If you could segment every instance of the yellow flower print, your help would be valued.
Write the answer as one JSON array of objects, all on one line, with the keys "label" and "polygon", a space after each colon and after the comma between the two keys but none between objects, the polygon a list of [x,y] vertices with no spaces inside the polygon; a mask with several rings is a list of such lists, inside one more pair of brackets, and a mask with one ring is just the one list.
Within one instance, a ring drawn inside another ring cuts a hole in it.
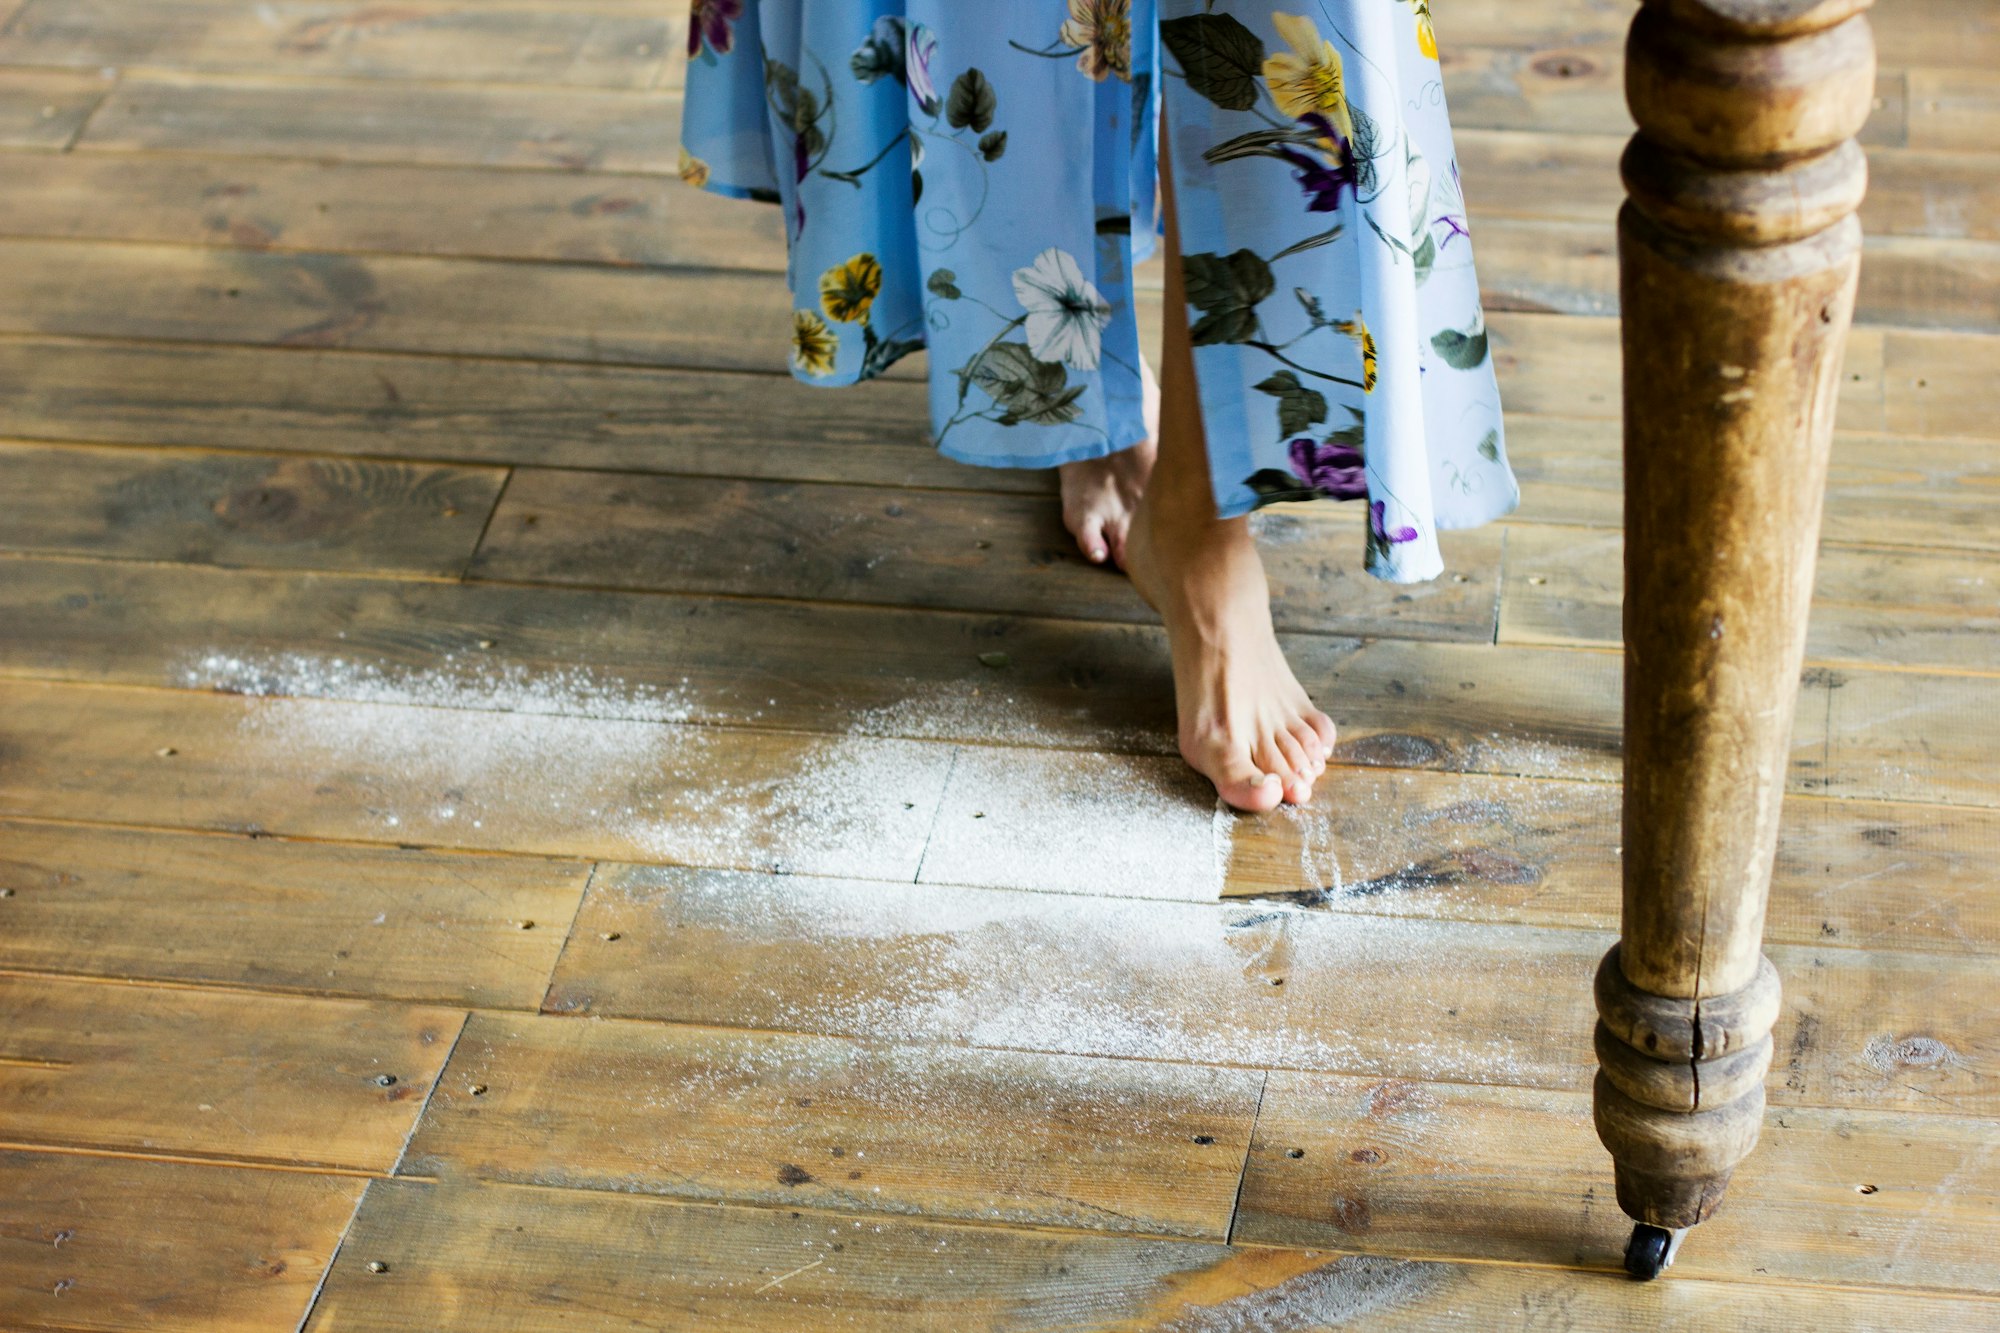
[{"label": "yellow flower print", "polygon": [[1334,327],[1340,332],[1356,339],[1362,353],[1364,392],[1372,392],[1377,382],[1378,374],[1377,345],[1358,310],[1353,320],[1336,321]]},{"label": "yellow flower print", "polygon": [[1311,113],[1324,115],[1351,139],[1353,130],[1345,95],[1342,59],[1332,43],[1323,39],[1309,17],[1272,12],[1272,24],[1291,49],[1268,56],[1263,64],[1263,77],[1282,114],[1295,119]]},{"label": "yellow flower print", "polygon": [[1419,47],[1423,55],[1432,60],[1438,59],[1438,52],[1435,30],[1432,18],[1430,0],[1403,0],[1413,8],[1416,19],[1416,28]]},{"label": "yellow flower print", "polygon": [[836,337],[817,313],[809,310],[795,310],[792,344],[792,362],[800,369],[816,377],[830,375],[834,370],[838,344]]},{"label": "yellow flower print", "polygon": [[862,253],[826,271],[820,281],[821,306],[832,320],[845,323],[866,323],[873,301],[880,291],[883,279],[882,269],[874,254]]},{"label": "yellow flower print", "polygon": [[705,186],[709,179],[709,166],[705,161],[692,155],[683,147],[679,153],[678,173],[681,180],[698,188]]},{"label": "yellow flower print", "polygon": [[1059,39],[1064,45],[1083,48],[1077,60],[1077,67],[1095,81],[1102,81],[1111,73],[1128,82],[1131,78],[1131,0],[1068,0],[1069,17],[1060,30]]}]

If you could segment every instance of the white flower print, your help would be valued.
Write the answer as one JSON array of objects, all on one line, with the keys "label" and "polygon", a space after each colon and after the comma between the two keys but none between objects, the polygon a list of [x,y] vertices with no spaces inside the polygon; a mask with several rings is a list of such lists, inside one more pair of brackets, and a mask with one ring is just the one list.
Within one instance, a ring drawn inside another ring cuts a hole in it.
[{"label": "white flower print", "polygon": [[1031,352],[1038,360],[1064,363],[1078,370],[1096,370],[1100,363],[1102,329],[1110,322],[1113,311],[1095,286],[1085,278],[1074,256],[1053,246],[1039,253],[1031,265],[1015,271],[1011,280],[1016,297],[1027,311],[1025,330]]}]

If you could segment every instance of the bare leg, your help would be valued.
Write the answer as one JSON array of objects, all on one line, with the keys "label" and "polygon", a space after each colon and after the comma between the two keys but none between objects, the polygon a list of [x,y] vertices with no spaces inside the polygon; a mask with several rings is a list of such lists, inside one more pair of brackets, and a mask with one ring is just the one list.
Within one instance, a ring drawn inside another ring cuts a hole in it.
[{"label": "bare leg", "polygon": [[1108,559],[1122,567],[1130,524],[1155,464],[1159,427],[1159,389],[1150,367],[1141,361],[1145,393],[1145,415],[1149,439],[1103,458],[1061,465],[1059,469],[1064,522],[1087,560],[1101,564]]},{"label": "bare leg", "polygon": [[1136,587],[1166,622],[1174,664],[1180,751],[1189,764],[1213,781],[1224,802],[1245,810],[1268,810],[1281,802],[1307,802],[1336,740],[1333,723],[1313,705],[1286,663],[1272,627],[1268,585],[1246,518],[1216,518],[1180,269],[1180,243],[1165,134],[1160,150],[1166,225],[1165,333],[1158,460],[1133,520],[1124,561]]}]

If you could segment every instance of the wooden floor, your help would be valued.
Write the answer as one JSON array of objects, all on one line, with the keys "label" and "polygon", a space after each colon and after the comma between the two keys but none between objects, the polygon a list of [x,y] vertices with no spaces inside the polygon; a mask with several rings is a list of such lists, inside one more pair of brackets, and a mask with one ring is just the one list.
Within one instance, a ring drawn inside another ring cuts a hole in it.
[{"label": "wooden floor", "polygon": [[1342,756],[1308,811],[1231,819],[1173,759],[1163,638],[1127,585],[1070,554],[1044,476],[961,469],[926,449],[920,370],[837,395],[790,381],[776,216],[679,185],[677,0],[0,0],[0,1329],[348,1332],[669,1330],[2000,1329],[2000,220],[2000,9],[1963,0],[1882,0],[1869,233],[1769,937],[1787,988],[1762,1146],[1662,1284],[1614,1276],[1626,1230],[1588,1120],[1590,973],[1614,928],[1618,857],[1618,380],[1613,242],[1623,0],[1450,0],[1438,21],[1525,506],[1510,522],[1449,540],[1447,577],[1414,589],[1369,582],[1352,513],[1273,514],[1263,525],[1292,659],[1343,728]]}]

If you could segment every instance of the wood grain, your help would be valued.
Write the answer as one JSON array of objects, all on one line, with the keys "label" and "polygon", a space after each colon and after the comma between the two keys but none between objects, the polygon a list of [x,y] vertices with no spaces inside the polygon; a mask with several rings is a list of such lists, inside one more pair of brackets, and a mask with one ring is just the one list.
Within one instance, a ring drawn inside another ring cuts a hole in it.
[{"label": "wood grain", "polygon": [[0,62],[42,65],[125,65],[204,72],[491,81],[640,89],[652,86],[679,52],[675,32],[684,26],[647,7],[599,0],[584,5],[404,0],[392,7],[360,0],[244,4],[233,0],[29,0],[0,37]]},{"label": "wood grain", "polygon": [[[2000,559],[1990,554],[1859,548],[1828,544],[1820,550],[1807,646],[1807,660],[1818,663],[1875,664],[1988,671],[2000,670]],[[1549,526],[1523,527],[1510,532],[1505,561],[1499,634],[1502,642],[1606,646],[1620,642],[1623,540],[1617,532]]]},{"label": "wood grain", "polygon": [[[779,597],[1130,621],[1155,618],[1124,578],[1081,559],[1054,506],[1032,497],[936,492],[897,493],[836,486],[717,481],[526,469],[516,473],[472,565],[473,576],[505,580]],[[1330,505],[1263,512],[1254,524],[1263,545],[1276,623],[1283,629],[1480,640],[1490,637],[1498,531],[1455,534],[1448,544],[1460,576],[1422,585],[1386,585],[1363,576],[1355,554],[1365,538],[1359,516]]]},{"label": "wood grain", "polygon": [[345,459],[10,443],[0,440],[0,484],[11,498],[0,534],[0,550],[68,553],[201,564],[329,568],[453,576],[463,572],[501,490],[505,470]]},{"label": "wood grain", "polygon": [[463,1014],[443,1008],[242,994],[37,977],[0,976],[0,1011],[7,1015],[0,1061],[0,1121],[9,1144],[93,1148],[386,1173],[394,1165],[459,1030]]},{"label": "wood grain", "polygon": [[[1247,1170],[1236,1239],[1240,1243],[1328,1247],[1448,1258],[1465,1254],[1539,1264],[1614,1266],[1628,1226],[1607,1198],[1601,1152],[1592,1135],[1587,1095],[1274,1073],[1269,1081]],[[1727,1204],[1682,1248],[1673,1279],[1755,1276],[1806,1282],[1941,1288],[1990,1294],[1997,1278],[1989,1261],[2000,1169],[1983,1123],[1950,1117],[1786,1108],[1769,1113],[1758,1149],[1738,1167]]]},{"label": "wood grain", "polygon": [[6,1327],[23,1333],[71,1333],[143,1328],[161,1333],[260,1333],[301,1324],[362,1195],[364,1182],[350,1177],[71,1155],[0,1151],[0,1318]]},{"label": "wood grain", "polygon": [[1227,1328],[1363,1327],[1405,1333],[1459,1323],[1506,1333],[1569,1327],[1615,1333],[1703,1333],[1720,1325],[1778,1329],[1794,1319],[1894,1333],[1998,1327],[1993,1302],[1903,1291],[1893,1294],[1682,1277],[1645,1287],[1548,1270],[1059,1233],[677,1202],[512,1186],[446,1187],[389,1180],[373,1183],[308,1328],[312,1333],[525,1333],[558,1318],[578,1330],[610,1330],[657,1322],[665,1310],[692,1327],[818,1333],[861,1325],[891,1333],[957,1328],[1032,1333],[1060,1326],[1129,1333]]},{"label": "wood grain", "polygon": [[0,773],[0,814],[575,857],[610,857],[912,880],[950,761],[950,747],[933,744],[437,708],[20,684],[0,688],[0,749],[11,761]]},{"label": "wood grain", "polygon": [[66,150],[113,87],[111,81],[98,74],[44,69],[0,69],[0,148],[35,150],[43,153]]},{"label": "wood grain", "polygon": [[[1895,436],[1835,433],[1822,532],[1838,543],[1924,547],[1936,550],[2000,550],[2000,457],[1985,446]],[[1623,522],[1623,474],[1617,426],[1612,422],[1516,414],[1508,420],[1508,456],[1524,491],[1523,507],[1507,521],[1617,527]]]},{"label": "wood grain", "polygon": [[[999,490],[1053,496],[1054,472],[970,467],[942,457],[929,445],[922,385],[908,381],[879,381],[858,392],[834,393],[800,383],[787,374],[715,374],[710,372],[330,351],[0,337],[0,433],[41,439],[354,454],[391,457]],[[745,421],[756,419],[760,448],[745,447]]]},{"label": "wood grain", "polygon": [[0,831],[0,968],[43,973],[210,984],[425,1003],[527,1009],[538,1007],[587,879],[588,867],[574,862],[462,856],[271,839],[178,836],[157,832],[7,822]]},{"label": "wood grain", "polygon": [[662,1194],[679,1198],[1040,1224],[1219,1239],[1226,1235],[1263,1076],[1253,1071],[910,1045],[864,1044],[835,1038],[705,1030],[636,1023],[475,1015],[411,1143],[403,1173]]},{"label": "wood grain", "polygon": [[440,165],[418,166],[220,156],[57,154],[24,151],[0,156],[0,165],[13,187],[0,198],[0,235],[249,248],[543,260],[633,266],[724,267],[783,273],[786,256],[780,210],[692,189],[675,178],[626,173],[533,171]]},{"label": "wood grain", "polygon": [[[944,1040],[992,1047],[1584,1090],[1590,1073],[1590,976],[1612,937],[1604,932],[1304,911],[1280,905],[1173,905],[1072,897],[1038,902],[1024,895],[629,867],[607,871],[597,884],[549,993],[552,1010],[834,1033],[876,1040]],[[1986,1073],[2000,1057],[2000,1038],[1976,994],[1989,960],[1803,946],[1771,948],[1789,988],[1772,1103],[1988,1115],[1995,1108]],[[1097,960],[1087,980],[1034,962],[1064,952]]]},{"label": "wood grain", "polygon": [[[1983,68],[1911,70],[1908,77],[1910,116],[1909,143],[1914,148],[1969,152],[1992,152],[1996,126],[2000,126],[2000,77],[1990,60]],[[1993,23],[1989,14],[1983,21]]]}]

